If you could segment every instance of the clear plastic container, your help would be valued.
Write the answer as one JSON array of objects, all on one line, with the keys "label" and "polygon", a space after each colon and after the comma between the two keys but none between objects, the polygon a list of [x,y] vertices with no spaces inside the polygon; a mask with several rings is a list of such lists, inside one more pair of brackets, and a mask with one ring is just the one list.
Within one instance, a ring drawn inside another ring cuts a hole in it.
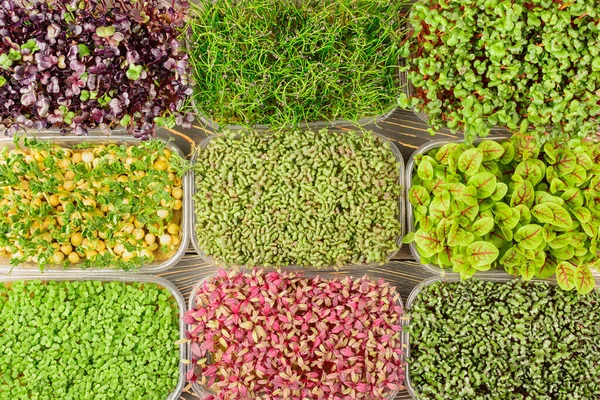
[{"label": "clear plastic container", "polygon": [[[185,301],[181,293],[174,284],[167,280],[159,277],[131,273],[117,272],[97,272],[93,275],[86,275],[69,271],[51,272],[31,274],[26,274],[14,273],[11,275],[0,275],[0,283],[7,282],[36,280],[45,281],[94,281],[109,282],[113,281],[133,283],[135,282],[146,283],[154,283],[168,290],[175,299],[179,309],[179,321],[180,339],[185,338],[185,334],[186,326],[182,319],[186,309]],[[179,380],[177,386],[170,394],[166,400],[177,400],[182,392],[186,378],[187,366],[180,361],[187,360],[187,346],[181,344],[180,349]]]},{"label": "clear plastic container", "polygon": [[[432,277],[425,280],[420,283],[412,290],[407,299],[406,304],[406,312],[409,316],[413,305],[416,300],[418,295],[428,286],[438,282],[457,282],[461,280],[457,274],[448,274],[450,275],[439,277]],[[403,338],[402,340],[406,347],[406,358],[407,362],[405,365],[405,386],[411,397],[416,400],[419,399],[418,394],[412,384],[410,377],[410,336],[406,329],[403,329]],[[484,281],[500,283],[506,283],[519,278],[507,274],[501,275],[477,275],[476,279]],[[532,282],[548,283],[553,285],[557,284],[555,279],[533,279]],[[410,326],[410,320],[406,320],[405,327]],[[598,278],[596,278],[596,285],[599,285]]]},{"label": "clear plastic container", "polygon": [[[405,196],[406,200],[407,226],[407,233],[415,232],[413,206],[408,199],[408,191],[412,186],[412,179],[415,166],[415,156],[422,154],[426,154],[433,149],[439,148],[448,143],[462,143],[463,139],[442,139],[428,142],[417,149],[409,159],[407,165],[407,170],[405,174],[406,180],[405,186],[406,192]],[[425,264],[421,263],[420,256],[417,250],[414,241],[409,246],[411,253],[417,262],[424,266],[428,271],[442,276],[449,275],[459,275],[454,273],[450,269],[445,269],[433,264]],[[479,277],[485,275],[504,275],[509,276],[502,270],[491,270],[484,273],[477,272],[474,276]],[[507,137],[495,137],[479,138],[474,141],[475,144],[485,140],[491,140],[501,142],[508,139]]]},{"label": "clear plastic container", "polygon": [[[382,143],[389,143],[390,148],[399,164],[399,183],[401,187],[400,195],[398,201],[400,213],[399,218],[401,225],[401,234],[396,241],[398,248],[388,256],[388,261],[394,257],[400,250],[402,246],[402,240],[406,232],[405,221],[404,216],[406,212],[405,207],[406,203],[404,197],[406,192],[403,187],[405,180],[404,174],[405,172],[403,156],[395,144],[388,138],[380,134],[373,132],[374,136],[380,139]],[[188,218],[191,222],[191,242],[198,255],[208,264],[218,266],[224,266],[220,262],[205,253],[199,245],[196,233],[196,220],[194,202],[193,198],[196,194],[195,175],[191,179],[191,190],[188,191],[190,194],[188,201],[190,205],[190,214]],[[223,134],[217,134],[209,137],[200,142],[192,158],[192,164],[195,165],[198,157],[198,153],[204,150],[209,145],[211,141],[223,136]],[[339,268],[365,268],[370,266],[375,267],[380,265],[377,263],[370,263],[368,264],[356,264],[344,266]],[[296,269],[301,270],[305,268],[291,265],[289,266],[280,266],[289,269]],[[326,267],[320,270],[326,270]],[[264,131],[266,135],[268,131]]]},{"label": "clear plastic container", "polygon": [[[306,121],[299,124],[298,128],[303,129],[315,129],[339,127],[365,126],[371,124],[378,124],[385,121],[399,109],[396,104],[390,104],[389,108],[381,115],[371,116],[366,116],[356,121],[343,120],[323,121]],[[203,125],[210,129],[214,132],[218,132],[222,130],[229,130],[233,131],[250,129],[261,130],[267,130],[271,126],[262,124],[248,126],[237,124],[232,124],[220,125],[198,107],[192,96],[191,102],[196,114]],[[399,85],[399,91],[406,90],[407,84],[407,75],[398,68],[396,75],[397,81]],[[202,0],[191,0],[191,2],[202,8]]]},{"label": "clear plastic container", "polygon": [[[329,279],[342,279],[349,276],[355,278],[364,276],[368,272],[366,269],[361,271],[356,270],[348,271],[323,270],[319,271],[309,270],[299,271],[303,277],[314,277],[318,276]],[[218,393],[196,382],[192,384],[192,390],[199,398],[203,399],[211,395],[216,396]],[[188,306],[188,310],[196,308],[195,302],[195,298],[198,291],[203,283],[216,275],[209,275],[204,277],[194,286],[190,295]],[[408,337],[403,331],[401,335],[401,346],[403,350],[401,358],[405,367],[405,375],[406,373],[406,365],[405,361],[408,355],[407,351],[408,347],[406,340]],[[399,391],[390,394],[386,399],[393,400],[399,392]],[[398,296],[398,303],[406,313],[401,296]],[[401,322],[403,329],[405,325],[404,316]],[[372,279],[379,279],[373,275],[368,275]],[[191,351],[188,347],[188,353],[191,357]],[[248,272],[248,270],[242,270],[239,272]],[[406,382],[406,374],[405,381]]]},{"label": "clear plastic container", "polygon": [[[187,172],[182,179],[183,197],[183,206],[181,211],[180,244],[178,249],[167,259],[153,262],[140,268],[137,272],[144,273],[157,273],[165,271],[175,265],[183,256],[188,248],[190,227],[189,196],[192,180],[192,172]],[[67,148],[84,143],[93,145],[109,144],[138,145],[141,141],[130,135],[115,135],[107,136],[101,135],[79,136],[62,136],[44,131],[44,134],[19,134],[20,137],[36,138],[40,140],[48,140],[62,147]],[[40,273],[37,264],[27,263],[17,266],[11,266],[8,258],[0,257],[0,273]],[[59,265],[49,265],[45,267],[45,271],[66,271],[87,274],[94,274],[107,269],[102,269],[69,267],[65,269]],[[172,141],[156,138],[167,143],[167,147],[173,152],[185,159],[185,154]],[[12,138],[2,137],[0,141],[0,149],[6,147],[13,150],[15,146]]]}]

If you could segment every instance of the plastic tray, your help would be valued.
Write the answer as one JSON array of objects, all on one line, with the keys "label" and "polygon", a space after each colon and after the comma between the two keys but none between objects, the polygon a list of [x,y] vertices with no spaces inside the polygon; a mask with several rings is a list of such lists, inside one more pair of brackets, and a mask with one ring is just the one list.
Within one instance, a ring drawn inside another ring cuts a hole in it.
[{"label": "plastic tray", "polygon": [[[156,273],[165,271],[177,263],[184,255],[189,245],[190,215],[189,210],[190,206],[189,199],[190,186],[192,182],[192,172],[187,172],[182,179],[183,196],[182,201],[180,236],[181,241],[179,247],[173,255],[165,260],[153,262],[140,268],[138,272],[143,273]],[[95,145],[114,143],[118,144],[133,145],[139,144],[141,141],[130,135],[117,135],[105,136],[101,135],[79,136],[59,136],[55,134],[47,134],[45,130],[43,134],[36,135],[31,133],[19,134],[20,137],[36,138],[40,140],[48,140],[65,148],[84,143]],[[0,257],[0,273],[10,273],[11,271],[19,273],[40,273],[37,264],[27,263],[17,266],[12,266],[7,258]],[[65,271],[89,274],[97,273],[101,271],[111,271],[111,269],[102,269],[70,267],[66,268],[55,265],[49,265],[45,267],[45,271]],[[161,138],[156,139],[167,143],[167,148],[185,158],[185,154],[181,150],[174,142],[165,140]],[[7,147],[11,150],[15,148],[12,138],[4,137],[0,139],[0,148]]]},{"label": "plastic tray", "polygon": [[[306,271],[300,271],[303,277],[313,277],[318,276],[329,279],[341,279],[348,276],[356,278],[367,274],[367,270],[361,271],[344,271],[324,270],[320,271],[308,270]],[[218,393],[196,382],[192,384],[192,390],[200,399],[204,399],[211,395],[215,397]],[[403,318],[401,324],[403,330],[400,338],[401,342],[401,346],[403,350],[401,358],[405,367],[405,387],[407,380],[407,366],[405,361],[408,356],[407,350],[409,346],[405,340],[409,337],[404,333],[405,321]],[[215,275],[204,276],[193,288],[188,303],[188,310],[194,309],[195,305],[194,300],[199,289],[205,281],[215,276]],[[398,298],[398,302],[406,314],[406,312],[401,296],[399,294]],[[386,399],[389,400],[393,400],[399,392],[399,391],[390,394]],[[379,279],[375,276],[370,276],[371,279]],[[242,270],[239,272],[246,272],[249,270]],[[191,354],[191,350],[188,349],[188,354]]]},{"label": "plastic tray", "polygon": [[[109,282],[114,281],[134,283],[134,282],[147,283],[154,283],[168,290],[175,299],[179,309],[179,321],[180,339],[185,338],[185,334],[186,326],[182,319],[184,313],[186,309],[185,301],[180,291],[169,281],[162,278],[151,276],[120,272],[97,272],[94,276],[77,273],[74,274],[69,271],[64,272],[51,272],[32,274],[24,274],[0,275],[0,282],[7,282],[37,280],[44,281],[96,281]],[[187,346],[181,345],[180,350],[179,379],[177,387],[173,390],[167,398],[167,400],[174,400],[178,399],[183,389],[186,378],[187,366],[180,361],[187,359]]]},{"label": "plastic tray", "polygon": [[[408,161],[407,166],[407,170],[405,174],[406,180],[405,187],[406,191],[405,195],[406,201],[407,225],[407,233],[415,232],[414,222],[413,207],[408,198],[408,191],[412,186],[412,180],[415,164],[415,157],[421,154],[425,154],[434,149],[441,147],[446,144],[451,143],[462,143],[463,139],[443,139],[428,142],[417,149],[412,155]],[[424,266],[428,271],[442,276],[449,275],[459,275],[454,273],[450,269],[443,269],[436,265],[432,264],[425,264],[421,263],[420,256],[417,250],[414,241],[409,246],[411,253],[417,262]],[[478,272],[474,275],[477,277],[491,275],[510,276],[502,270],[491,270],[482,273]],[[501,142],[509,138],[493,136],[495,137],[479,138],[474,141],[475,144],[485,140],[491,140]]]},{"label": "plastic tray", "polygon": [[[340,127],[363,126],[371,124],[378,124],[386,120],[400,108],[396,104],[391,104],[388,110],[381,115],[375,116],[367,116],[362,118],[357,121],[351,121],[342,119],[329,121],[304,121],[299,124],[299,129],[318,129],[328,127]],[[229,130],[233,131],[250,129],[261,130],[267,130],[271,126],[262,124],[256,125],[249,125],[231,124],[221,125],[216,122],[200,109],[192,97],[191,101],[193,108],[202,124],[209,128],[214,132],[218,132],[222,130]],[[407,75],[401,72],[398,67],[397,74],[397,79],[399,86],[399,91],[403,90],[407,91],[406,87],[408,86]],[[191,0],[192,3],[202,7],[202,0]]]},{"label": "plastic tray", "polygon": [[[401,188],[400,195],[398,201],[400,213],[399,218],[401,225],[401,234],[396,241],[398,248],[388,256],[388,261],[394,257],[400,250],[402,246],[402,240],[406,232],[406,225],[404,217],[406,210],[405,208],[406,202],[404,198],[406,191],[404,187],[405,178],[404,161],[402,154],[394,143],[388,138],[380,134],[373,132],[374,136],[378,138],[383,142],[389,142],[390,148],[399,164],[399,181]],[[191,230],[190,234],[191,238],[191,242],[198,255],[208,264],[218,266],[223,266],[220,262],[205,253],[199,245],[196,233],[196,220],[194,202],[193,198],[196,194],[195,175],[191,177],[191,190],[189,190],[189,199],[188,199],[190,214],[188,218],[191,222]],[[195,165],[197,160],[198,154],[209,145],[211,141],[224,135],[222,134],[216,134],[209,137],[200,142],[192,158],[192,164]],[[351,264],[339,268],[356,268],[361,267],[378,266],[380,263],[371,263],[367,264]],[[281,266],[290,269],[296,269],[301,270],[308,269],[300,266],[291,265],[289,266]],[[329,267],[325,267],[320,271],[325,271]],[[267,129],[263,133],[268,134]]]},{"label": "plastic tray", "polygon": [[[458,282],[461,280],[459,275],[454,274],[442,277],[432,277],[425,280],[420,283],[412,290],[407,299],[405,312],[407,312],[410,316],[410,311],[417,297],[425,287],[438,282]],[[406,329],[403,329],[403,336],[402,341],[406,347],[406,358],[407,362],[405,365],[405,386],[408,392],[413,399],[418,400],[419,398],[414,387],[413,386],[410,377],[410,336]],[[506,283],[520,278],[506,274],[503,276],[483,276],[477,275],[476,279],[483,281],[502,283]],[[557,284],[555,279],[534,279],[530,282],[546,283],[554,285]],[[410,321],[406,321],[405,327],[410,326]],[[597,277],[595,277],[597,287],[599,283]]]}]

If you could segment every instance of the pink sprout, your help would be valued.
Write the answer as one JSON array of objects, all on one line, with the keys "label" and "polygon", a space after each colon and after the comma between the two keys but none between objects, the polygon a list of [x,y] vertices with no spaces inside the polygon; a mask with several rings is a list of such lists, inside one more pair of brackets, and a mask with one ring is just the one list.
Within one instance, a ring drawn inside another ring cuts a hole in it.
[{"label": "pink sprout", "polygon": [[196,307],[188,311],[182,319],[189,325],[186,335],[190,342],[191,367],[186,378],[208,387],[216,393],[212,398],[221,400],[240,399],[303,400],[308,399],[384,399],[401,389],[404,381],[401,334],[401,320],[403,312],[396,289],[382,279],[375,281],[367,277],[359,278],[328,279],[321,277],[306,277],[294,272],[267,272],[255,269],[247,273],[219,270],[215,277],[204,282],[198,289],[195,299]]}]

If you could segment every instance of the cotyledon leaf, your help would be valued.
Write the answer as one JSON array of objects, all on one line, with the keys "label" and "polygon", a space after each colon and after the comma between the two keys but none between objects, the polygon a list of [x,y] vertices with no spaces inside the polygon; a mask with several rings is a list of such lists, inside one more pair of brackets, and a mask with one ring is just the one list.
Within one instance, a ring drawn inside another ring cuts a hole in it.
[{"label": "cotyledon leaf", "polygon": [[586,265],[579,265],[575,270],[575,274],[574,278],[575,288],[579,294],[585,295],[591,292],[595,287],[595,281],[593,276],[588,266]]},{"label": "cotyledon leaf", "polygon": [[411,187],[408,192],[408,198],[412,205],[420,205],[425,206],[429,205],[430,200],[430,196],[428,191],[423,186],[417,185]]},{"label": "cotyledon leaf", "polygon": [[478,149],[481,150],[483,157],[483,161],[488,161],[500,159],[505,153],[505,148],[499,143],[495,141],[489,140],[484,140],[478,145]]},{"label": "cotyledon leaf", "polygon": [[534,250],[540,247],[541,244],[543,243],[542,226],[535,224],[530,224],[522,227],[518,229],[514,236],[514,240],[517,241],[522,248]]},{"label": "cotyledon leaf", "polygon": [[438,162],[443,165],[448,165],[453,151],[455,148],[459,146],[459,144],[455,143],[448,143],[439,148],[439,149],[435,157]]},{"label": "cotyledon leaf", "polygon": [[508,164],[512,162],[515,156],[515,152],[514,145],[509,141],[505,141],[501,143],[501,144],[504,150],[504,152],[499,160],[500,164]]},{"label": "cotyledon leaf", "polygon": [[549,206],[545,204],[536,204],[531,211],[534,218],[541,223],[548,223],[552,222],[554,218],[554,214]]},{"label": "cotyledon leaf", "polygon": [[533,186],[530,181],[525,180],[516,184],[511,198],[511,206],[515,206],[521,204],[527,205],[528,206],[532,205],[535,198],[535,191]]},{"label": "cotyledon leaf", "polygon": [[573,222],[571,217],[569,213],[566,209],[559,205],[554,203],[546,203],[545,205],[551,209],[554,217],[552,221],[548,221],[548,223],[561,228],[568,229],[573,227]]},{"label": "cotyledon leaf", "polygon": [[491,197],[494,201],[498,201],[502,200],[507,193],[508,191],[508,187],[505,183],[501,182],[497,182],[495,191],[494,192],[491,196]]},{"label": "cotyledon leaf", "polygon": [[419,164],[417,170],[417,176],[424,181],[428,181],[433,179],[434,175],[434,169],[430,161],[428,160],[422,160]]},{"label": "cotyledon leaf", "polygon": [[564,290],[571,290],[575,288],[575,275],[576,267],[567,261],[561,261],[556,267],[556,279],[559,286]]},{"label": "cotyledon leaf", "polygon": [[497,258],[499,254],[499,250],[492,244],[487,242],[482,241],[478,241],[470,244],[467,248],[467,253],[468,259],[474,267],[479,266],[491,265]]},{"label": "cotyledon leaf", "polygon": [[573,152],[567,149],[558,149],[557,154],[555,167],[557,173],[561,176],[568,174],[574,170],[577,162],[577,159]]},{"label": "cotyledon leaf", "polygon": [[439,252],[442,247],[442,239],[438,238],[436,233],[432,231],[428,232],[420,229],[415,232],[414,238],[416,243],[422,248],[426,250],[429,254],[433,254]]},{"label": "cotyledon leaf", "polygon": [[474,186],[477,191],[477,198],[482,199],[489,197],[494,193],[496,189],[496,185],[497,181],[496,176],[491,173],[487,172],[479,172],[470,178],[467,183],[468,186]]},{"label": "cotyledon leaf", "polygon": [[541,170],[532,159],[520,162],[515,170],[515,174],[520,176],[524,179],[530,181],[532,185],[536,185],[543,179],[543,175]]},{"label": "cotyledon leaf", "polygon": [[474,175],[479,169],[483,160],[483,155],[481,150],[476,148],[472,148],[463,152],[460,156],[458,160],[458,169],[466,175]]},{"label": "cotyledon leaf", "polygon": [[475,221],[472,227],[472,231],[474,235],[482,237],[486,235],[493,230],[494,226],[494,222],[493,218],[489,217],[485,217]]},{"label": "cotyledon leaf", "polygon": [[555,260],[551,257],[546,257],[543,265],[536,272],[535,276],[540,279],[547,279],[553,276],[554,276],[556,270],[557,264]]}]

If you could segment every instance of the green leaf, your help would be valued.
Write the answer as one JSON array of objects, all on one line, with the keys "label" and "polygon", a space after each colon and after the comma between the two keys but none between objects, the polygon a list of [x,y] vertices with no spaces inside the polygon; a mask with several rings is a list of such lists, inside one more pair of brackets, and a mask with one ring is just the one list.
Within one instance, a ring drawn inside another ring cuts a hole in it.
[{"label": "green leaf", "polygon": [[499,160],[500,163],[506,165],[512,162],[515,156],[515,151],[513,143],[509,141],[505,141],[501,143],[501,144],[504,150],[503,154]]},{"label": "green leaf", "polygon": [[563,180],[556,178],[551,181],[550,190],[551,193],[556,193],[560,191],[564,190],[568,187]]},{"label": "green leaf", "polygon": [[549,206],[545,204],[539,204],[535,206],[531,211],[533,217],[537,219],[538,222],[543,223],[551,223],[554,218],[554,214]]},{"label": "green leaf", "polygon": [[83,57],[90,56],[91,54],[90,50],[87,45],[83,44],[78,44],[78,52],[81,57]]},{"label": "green leaf", "polygon": [[583,167],[579,165],[575,165],[575,169],[571,172],[570,173],[563,176],[563,180],[568,183],[571,183],[572,185],[579,186],[583,184],[586,180],[587,176],[587,172],[586,171]]},{"label": "green leaf", "polygon": [[551,225],[545,225],[542,233],[544,241],[548,243],[552,241],[556,238],[557,234],[550,226]]},{"label": "green leaf", "polygon": [[521,204],[517,206],[513,209],[513,210],[518,212],[520,216],[519,221],[520,225],[525,225],[530,223],[532,219],[532,215],[531,212],[527,206]]},{"label": "green leaf", "polygon": [[428,254],[434,254],[438,252],[442,249],[442,240],[433,232],[427,232],[420,229],[415,232],[414,239],[418,246],[425,250],[427,250]]},{"label": "green leaf", "polygon": [[536,191],[535,194],[535,203],[537,204],[541,204],[549,202],[552,202],[560,204],[559,199],[549,193],[542,191]]},{"label": "green leaf", "polygon": [[415,233],[413,232],[409,232],[403,237],[402,242],[402,243],[406,244],[410,244],[410,243],[414,242],[414,237]]},{"label": "green leaf", "polygon": [[552,240],[548,242],[548,246],[552,249],[559,249],[564,248],[570,245],[572,240],[571,235],[570,233],[565,233],[560,235],[556,235]]},{"label": "green leaf", "polygon": [[587,265],[579,265],[575,270],[575,274],[574,278],[575,288],[579,294],[585,295],[591,292],[595,287],[595,281],[591,272]]},{"label": "green leaf", "polygon": [[575,256],[575,252],[573,247],[569,245],[568,246],[558,249],[550,248],[550,254],[559,260],[570,260]]},{"label": "green leaf", "polygon": [[532,264],[531,262],[525,262],[525,263],[521,265],[519,269],[520,273],[520,274],[525,281],[529,281],[532,280],[535,275],[536,271],[536,269]]},{"label": "green leaf", "polygon": [[450,246],[455,247],[459,246],[464,238],[464,230],[460,228],[458,224],[452,224],[446,238],[447,244]]},{"label": "green leaf", "polygon": [[555,167],[556,171],[559,175],[559,176],[563,176],[570,173],[575,170],[577,159],[573,152],[567,149],[560,149],[557,151],[557,155]]},{"label": "green leaf", "polygon": [[533,160],[522,161],[522,162],[518,164],[517,168],[515,170],[515,174],[520,176],[524,179],[530,181],[532,185],[536,185],[543,179],[543,175],[541,170],[536,164]]},{"label": "green leaf", "polygon": [[513,246],[506,251],[502,257],[499,262],[504,268],[508,270],[512,270],[517,267],[523,263],[523,257]]},{"label": "green leaf", "polygon": [[565,203],[567,205],[572,208],[577,208],[583,206],[585,201],[582,191],[578,188],[573,188],[565,190],[561,196]]},{"label": "green leaf", "polygon": [[430,196],[428,191],[423,186],[417,185],[411,187],[408,192],[408,198],[411,204],[415,205],[428,206],[430,202]]},{"label": "green leaf", "polygon": [[532,205],[535,198],[535,192],[532,183],[529,181],[525,180],[520,183],[516,183],[511,199],[511,206],[515,206],[521,204],[528,206],[528,207]]},{"label": "green leaf", "polygon": [[558,285],[564,290],[573,290],[575,287],[575,274],[576,268],[570,263],[565,261],[561,261],[556,267],[556,277]]},{"label": "green leaf", "polygon": [[590,210],[584,207],[576,207],[571,209],[571,211],[576,218],[582,223],[587,223],[591,218],[591,214]]},{"label": "green leaf", "polygon": [[460,276],[462,280],[466,280],[472,277],[477,271],[473,266],[467,264],[464,268],[459,271],[460,272]]},{"label": "green leaf", "polygon": [[477,189],[473,186],[464,186],[464,188],[460,196],[460,198],[465,204],[470,205],[474,205],[478,203],[477,194]]},{"label": "green leaf", "polygon": [[542,266],[538,269],[535,275],[537,278],[542,279],[547,279],[553,276],[554,276],[556,270],[557,264],[555,260],[554,260],[550,257],[546,257],[544,262]]},{"label": "green leaf", "polygon": [[495,141],[489,140],[484,140],[478,145],[478,149],[481,150],[483,157],[483,161],[488,161],[500,159],[504,155],[505,151],[504,147],[499,143]]},{"label": "green leaf", "polygon": [[502,200],[507,193],[508,191],[508,187],[505,183],[501,182],[497,182],[495,191],[492,195],[491,198],[496,201],[498,201]]},{"label": "green leaf", "polygon": [[483,156],[482,151],[476,148],[472,148],[467,150],[461,154],[458,160],[458,169],[466,175],[470,176],[475,174],[479,169],[483,160]]},{"label": "green leaf", "polygon": [[477,191],[477,198],[481,199],[489,197],[495,192],[496,186],[497,181],[495,175],[488,172],[479,172],[470,178],[467,183],[468,186],[474,186]]},{"label": "green leaf", "polygon": [[435,157],[438,162],[443,165],[449,165],[449,161],[452,155],[452,152],[460,145],[456,143],[447,143],[439,149]]},{"label": "green leaf", "polygon": [[474,267],[490,265],[497,259],[499,255],[499,251],[496,247],[489,243],[482,241],[478,241],[470,244],[467,248],[467,252],[468,260]]},{"label": "green leaf", "polygon": [[461,209],[460,215],[467,218],[471,221],[474,221],[477,216],[479,212],[479,206],[480,205],[477,204],[473,205],[467,205],[462,211]]},{"label": "green leaf", "polygon": [[113,26],[109,26],[107,27],[97,27],[96,29],[96,33],[98,37],[104,38],[108,38],[112,36],[116,33],[115,27]]},{"label": "green leaf", "polygon": [[[496,222],[503,222],[509,219],[513,216],[513,210],[507,205],[505,203],[497,202],[492,208],[493,214],[494,212],[494,217]],[[517,217],[517,221],[518,223],[518,219]]]},{"label": "green leaf", "polygon": [[143,69],[142,65],[140,65],[130,64],[128,69],[126,73],[127,78],[134,81],[138,80],[140,77]]},{"label": "green leaf", "polygon": [[436,229],[436,233],[437,237],[441,239],[443,241],[445,237],[446,238],[448,237],[450,230],[453,225],[457,225],[454,221],[454,223],[445,218],[441,220],[440,220]]},{"label": "green leaf", "polygon": [[538,225],[534,224],[530,224],[522,227],[518,229],[514,236],[514,240],[518,242],[520,246],[524,249],[528,249],[533,250],[537,249],[541,246],[543,242],[542,227]]},{"label": "green leaf", "polygon": [[551,209],[554,217],[552,220],[547,222],[551,224],[560,228],[569,229],[573,227],[573,222],[571,217],[569,213],[566,209],[555,203],[545,203],[545,205]]},{"label": "green leaf", "polygon": [[0,53],[0,67],[5,70],[9,70],[13,63],[13,62],[6,53],[2,53],[1,55]]},{"label": "green leaf", "polygon": [[576,156],[577,159],[576,164],[582,167],[586,170],[590,170],[594,165],[594,163],[591,158],[587,153],[578,153]]},{"label": "green leaf", "polygon": [[482,218],[476,221],[475,222],[472,227],[472,232],[474,235],[483,237],[493,230],[494,226],[494,220],[489,217],[485,217],[487,218]]}]

